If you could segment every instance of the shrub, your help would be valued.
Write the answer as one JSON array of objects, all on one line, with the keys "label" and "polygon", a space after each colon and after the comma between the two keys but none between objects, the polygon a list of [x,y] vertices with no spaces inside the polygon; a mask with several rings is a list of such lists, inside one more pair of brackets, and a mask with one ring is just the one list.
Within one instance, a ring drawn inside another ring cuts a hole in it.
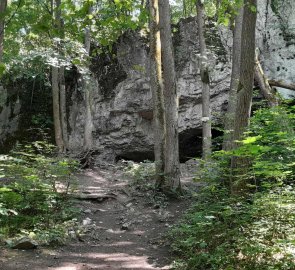
[{"label": "shrub", "polygon": [[46,142],[36,142],[31,145],[23,146],[19,145],[11,152],[9,156],[0,156],[1,161],[0,168],[0,234],[2,237],[12,237],[22,233],[28,234],[35,231],[43,232],[53,230],[65,221],[73,217],[74,210],[67,195],[70,188],[74,187],[74,182],[73,173],[76,167],[76,162],[67,158],[57,157],[54,154],[54,147]]},{"label": "shrub", "polygon": [[150,188],[154,186],[155,174],[155,164],[152,162],[147,160],[147,161],[136,163],[129,161],[126,168],[125,169],[125,173],[127,176],[132,178],[132,185],[134,185],[141,189]]},{"label": "shrub", "polygon": [[293,210],[295,205],[295,189],[290,186],[277,188],[271,191],[256,194],[251,198],[245,199],[230,197],[227,190],[217,189],[207,186],[181,224],[176,225],[171,233],[173,241],[172,248],[181,259],[176,262],[182,266],[174,269],[201,270],[241,269],[250,270],[268,270],[272,269],[283,270],[290,270],[295,268],[295,214]]},{"label": "shrub", "polygon": [[[200,270],[229,270],[233,269],[256,270],[288,270],[295,269],[295,187],[294,183],[295,175],[295,135],[294,131],[295,123],[294,111],[295,106],[257,110],[251,119],[251,124],[238,148],[229,152],[219,151],[214,153],[211,160],[201,165],[196,177],[207,184],[198,195],[196,202],[182,222],[174,228],[171,234],[173,243],[172,248],[180,258],[175,264],[175,269]],[[240,174],[230,168],[230,161],[233,156],[247,160],[246,170],[242,169]],[[242,194],[232,194],[231,189],[233,175],[236,175],[234,184],[244,181],[248,185],[248,190]]]}]

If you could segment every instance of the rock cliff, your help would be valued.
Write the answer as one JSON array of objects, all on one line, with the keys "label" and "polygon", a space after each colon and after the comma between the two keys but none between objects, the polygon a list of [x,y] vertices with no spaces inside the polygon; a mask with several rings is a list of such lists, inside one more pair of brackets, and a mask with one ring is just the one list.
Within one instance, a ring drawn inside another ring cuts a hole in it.
[{"label": "rock cliff", "polygon": [[[97,86],[92,100],[94,128],[93,134],[94,140],[94,146],[100,153],[97,158],[97,162],[105,161],[112,162],[121,158],[137,160],[153,159],[152,104],[152,99],[149,87],[149,54],[148,42],[145,36],[139,33],[129,32],[121,37],[114,49],[115,58],[112,54],[106,54],[93,60],[93,70]],[[179,126],[180,154],[183,161],[197,155],[201,148],[201,94],[200,71],[198,67],[198,53],[199,49],[196,18],[189,18],[181,21],[174,28],[174,42],[178,92],[179,98]],[[262,64],[267,76],[272,79],[281,79],[290,83],[295,83],[295,1],[291,0],[282,1],[265,1],[259,1],[257,29],[257,45],[260,50]],[[208,25],[206,40],[209,45],[209,58],[211,69],[211,91],[212,111],[214,126],[222,125],[221,118],[227,106],[227,94],[229,87],[231,68],[232,35],[230,31],[224,28],[217,28],[212,25]],[[71,150],[78,151],[82,149],[85,115],[85,106],[81,89],[77,87],[68,92],[69,105],[69,134]],[[7,119],[14,119],[11,114],[19,110],[18,106],[6,103],[9,108],[0,109],[0,132],[2,140],[15,131],[15,121],[11,129],[7,128]],[[213,135],[219,135],[218,131],[214,130]]]},{"label": "rock cliff", "polygon": [[[94,145],[103,150],[98,159],[112,161],[121,158],[141,160],[153,158],[152,107],[151,93],[149,89],[149,62],[147,41],[137,33],[127,33],[120,40],[117,46],[117,60],[121,70],[125,75],[119,83],[110,90],[108,96],[103,95],[105,91],[99,87],[94,99]],[[180,156],[182,160],[196,156],[201,146],[201,87],[197,56],[199,48],[198,43],[197,26],[195,18],[190,18],[181,21],[175,30],[174,39],[175,57],[177,72],[177,81],[180,109],[179,107]],[[260,49],[262,63],[268,78],[281,79],[287,82],[294,83],[295,77],[295,41],[294,37],[295,5],[294,1],[275,6],[271,1],[259,1],[257,32],[257,45]],[[210,50],[211,80],[211,95],[213,122],[217,125],[221,123],[220,119],[227,106],[227,92],[229,88],[231,65],[232,33],[226,29],[218,29],[208,26],[209,30],[206,38]],[[75,121],[70,121],[73,127],[70,136],[71,148],[78,149],[81,145],[83,134],[83,111],[82,106],[75,106],[81,108],[77,117],[77,111]],[[97,78],[102,75],[100,73],[96,73]]]}]

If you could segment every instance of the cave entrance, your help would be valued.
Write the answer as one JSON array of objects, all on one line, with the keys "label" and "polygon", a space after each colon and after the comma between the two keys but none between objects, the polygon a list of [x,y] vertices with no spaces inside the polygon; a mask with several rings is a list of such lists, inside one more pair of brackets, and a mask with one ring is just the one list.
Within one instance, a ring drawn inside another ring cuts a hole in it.
[{"label": "cave entrance", "polygon": [[[202,129],[197,128],[195,129],[189,129],[179,133],[179,154],[180,162],[183,163],[190,159],[195,158],[201,158],[202,154]],[[116,156],[116,162],[120,160],[128,160],[136,162],[142,162],[147,160],[154,161],[154,151],[127,151],[123,152]],[[223,133],[219,130],[215,129],[212,129],[213,147],[214,150],[218,150],[221,149],[221,141],[222,143],[221,137]]]},{"label": "cave entrance", "polygon": [[194,158],[198,158],[201,157],[202,153],[202,129],[189,129],[179,133],[179,154],[180,162],[183,163],[190,159]]},{"label": "cave entrance", "polygon": [[[179,150],[180,162],[183,163],[190,159],[195,158],[201,158],[202,156],[202,130],[201,128],[197,128],[195,129],[189,129],[184,131],[179,134]],[[212,129],[212,136],[213,142],[212,144],[213,150],[219,150],[221,149],[222,139],[223,132],[221,130],[217,129]]]},{"label": "cave entrance", "polygon": [[154,156],[154,152],[152,151],[131,151],[129,152],[124,152],[117,156],[116,157],[116,162],[123,159],[124,160],[128,160],[136,162],[143,162],[147,160],[152,161],[156,160],[155,159]]}]

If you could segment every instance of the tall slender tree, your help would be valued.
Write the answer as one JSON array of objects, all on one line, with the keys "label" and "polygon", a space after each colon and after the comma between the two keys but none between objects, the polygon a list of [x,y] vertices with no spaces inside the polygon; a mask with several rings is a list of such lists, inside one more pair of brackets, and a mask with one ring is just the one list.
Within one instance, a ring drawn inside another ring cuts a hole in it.
[{"label": "tall slender tree", "polygon": [[3,54],[4,32],[4,14],[6,10],[7,4],[7,0],[1,0],[0,3],[0,62],[2,62]]},{"label": "tall slender tree", "polygon": [[257,13],[257,0],[245,0],[245,4],[244,8],[243,17],[241,40],[241,48],[240,71],[240,76],[239,83],[237,91],[237,103],[234,122],[234,127],[233,138],[235,141],[240,139],[242,135],[249,123],[252,102],[253,88],[254,77],[255,57],[255,36]]},{"label": "tall slender tree", "polygon": [[224,136],[223,149],[227,151],[232,149],[234,145],[233,134],[234,126],[234,122],[237,104],[237,96],[238,88],[240,80],[240,73],[241,53],[242,31],[243,15],[244,9],[244,5],[243,0],[234,21],[233,36],[232,64],[232,70],[230,86],[228,101],[228,105],[227,112],[225,116],[224,127],[225,132]]},{"label": "tall slender tree", "polygon": [[162,62],[163,70],[164,92],[165,116],[166,131],[165,154],[165,177],[167,177],[168,188],[176,191],[181,191],[180,176],[179,151],[178,132],[178,100],[176,84],[175,65],[174,60],[172,40],[171,22],[171,18],[169,0],[161,0],[159,4],[160,32],[161,38]]},{"label": "tall slender tree", "polygon": [[[249,124],[251,111],[254,78],[255,56],[255,36],[257,12],[257,0],[245,0],[241,37],[241,48],[240,69],[239,82],[237,90],[237,102],[235,110],[232,146],[234,148],[238,147],[238,142],[242,137],[244,132]],[[231,189],[233,193],[238,194],[244,193],[248,187],[245,179],[243,176],[249,168],[249,159],[233,156],[231,162],[231,166],[234,178],[238,177],[234,183],[231,178]]]},{"label": "tall slender tree", "polygon": [[55,141],[58,148],[59,152],[63,152],[64,150],[64,145],[62,135],[62,130],[60,118],[60,106],[59,85],[59,76],[58,67],[56,66],[52,66],[51,71],[52,90],[53,108],[54,132],[55,130]]},{"label": "tall slender tree", "polygon": [[[93,140],[92,133],[93,129],[92,108],[92,99],[93,85],[91,81],[91,80],[90,76],[89,78],[84,78],[83,82],[84,86],[85,96],[85,109],[86,113],[85,117],[84,134],[84,140],[83,147],[84,151],[86,151],[90,150],[93,146]],[[85,30],[84,46],[88,56],[90,56],[91,38],[91,27],[88,25]],[[88,2],[88,15],[91,15],[93,12],[93,7],[91,2]],[[91,76],[91,74],[88,75]]]},{"label": "tall slender tree", "polygon": [[165,183],[165,179],[164,175],[165,171],[165,142],[166,130],[164,110],[163,82],[162,73],[161,41],[160,37],[159,18],[159,0],[149,0],[150,20],[150,83],[152,92],[153,100],[153,114],[154,136],[154,151],[155,155],[156,177],[156,189],[160,191]]},{"label": "tall slender tree", "polygon": [[[59,75],[60,107],[60,114],[62,133],[64,147],[64,151],[69,148],[68,147],[68,140],[67,123],[67,119],[66,100],[66,96],[65,75],[65,67],[61,63],[58,71]],[[62,11],[61,0],[56,0],[56,24],[58,33],[58,37],[59,37],[61,41],[60,44],[60,53],[62,56],[62,52],[63,41],[65,37],[64,21],[63,20],[62,15]]]},{"label": "tall slender tree", "polygon": [[[63,124],[66,119],[62,119],[64,114],[61,114],[61,109],[64,110],[64,104],[65,100],[64,93],[60,91],[60,81],[64,78],[60,72],[59,62],[57,66],[52,66],[52,72],[51,76],[52,84],[53,109],[54,128],[55,132],[55,139],[59,152],[63,152],[65,149],[65,145],[63,135],[64,131],[65,132]],[[53,22],[53,27],[56,28],[59,36],[61,31],[62,26],[61,17],[61,0],[51,0],[52,14],[55,14],[55,18]],[[61,101],[62,98],[62,103]]]},{"label": "tall slender tree", "polygon": [[200,48],[200,67],[202,86],[202,147],[203,159],[208,159],[211,154],[212,148],[211,120],[210,101],[210,80],[208,64],[207,50],[205,38],[204,34],[205,28],[205,19],[204,4],[202,0],[197,0],[196,4],[197,12],[198,29]]}]

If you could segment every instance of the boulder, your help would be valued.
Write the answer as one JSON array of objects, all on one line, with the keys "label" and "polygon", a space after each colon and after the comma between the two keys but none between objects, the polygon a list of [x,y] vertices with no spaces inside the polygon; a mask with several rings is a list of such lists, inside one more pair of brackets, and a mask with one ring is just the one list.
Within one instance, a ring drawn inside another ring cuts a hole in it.
[{"label": "boulder", "polygon": [[38,243],[35,241],[29,238],[25,237],[18,239],[14,241],[9,242],[10,247],[14,249],[18,249],[25,250],[34,249],[38,247]]}]

